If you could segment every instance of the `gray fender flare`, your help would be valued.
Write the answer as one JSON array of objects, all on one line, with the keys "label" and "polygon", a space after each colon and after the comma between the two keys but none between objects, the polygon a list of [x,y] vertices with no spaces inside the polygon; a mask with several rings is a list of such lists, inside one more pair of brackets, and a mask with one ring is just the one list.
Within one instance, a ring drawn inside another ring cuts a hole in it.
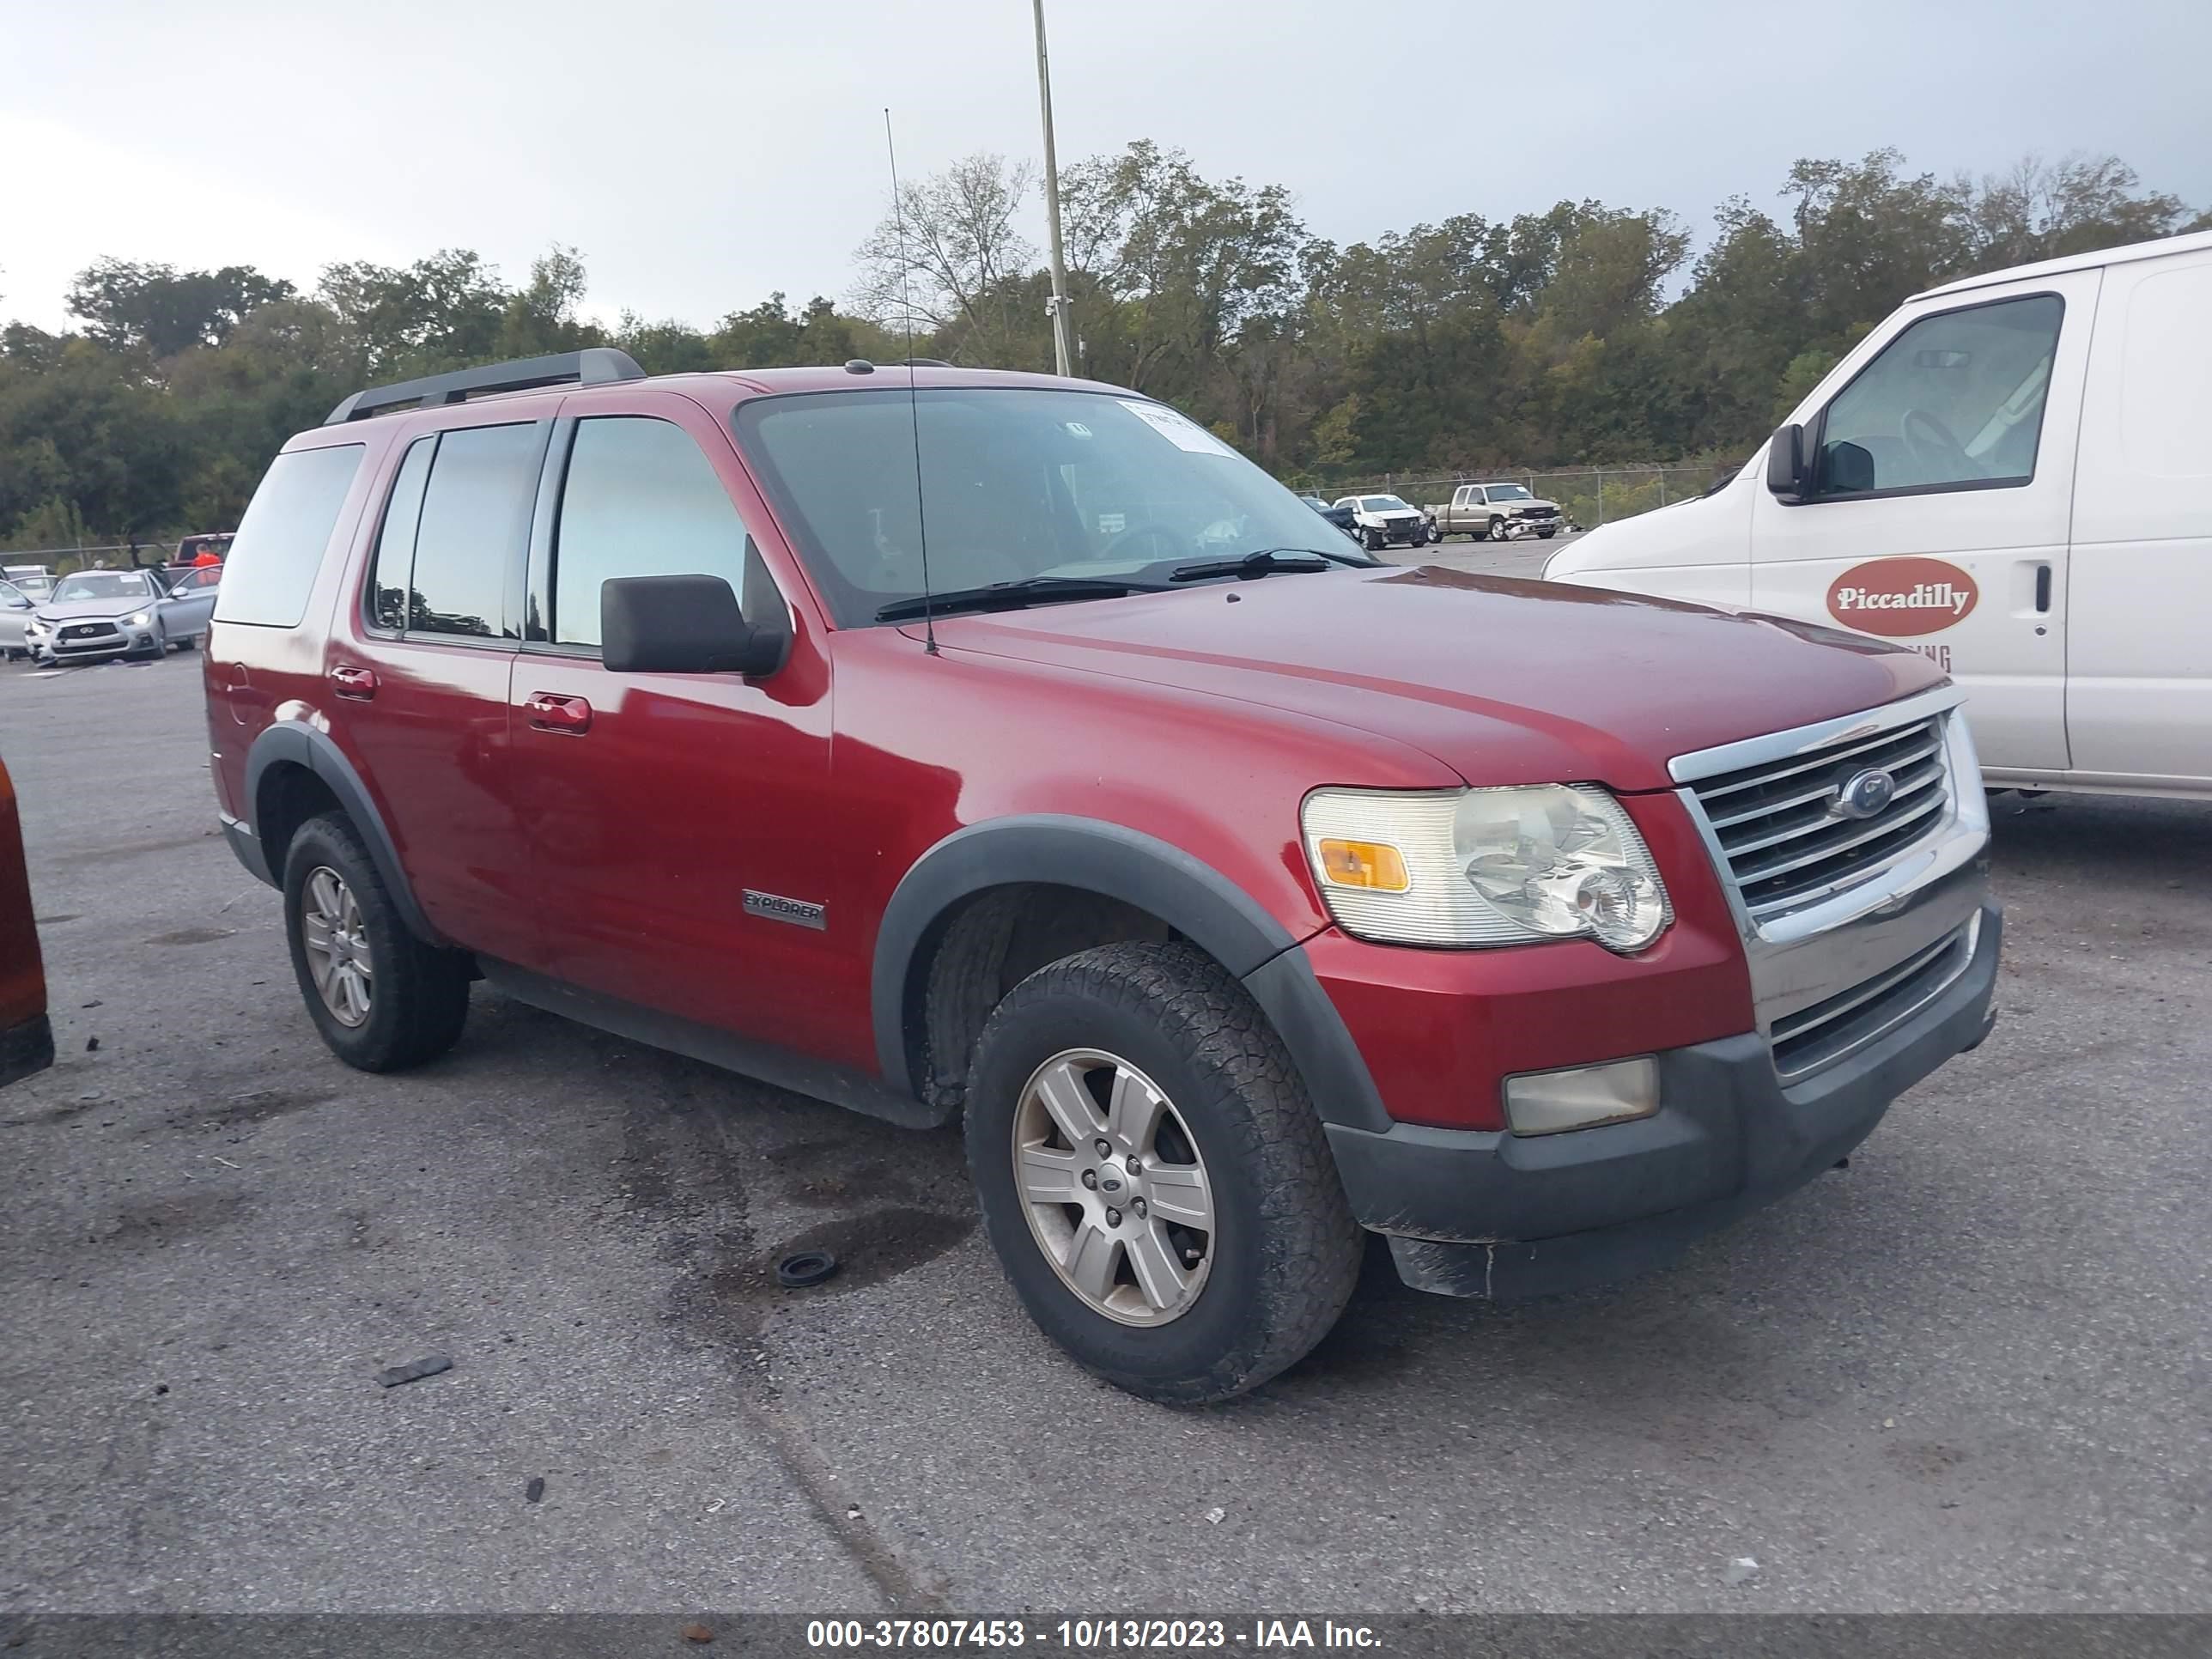
[{"label": "gray fender flare", "polygon": [[245,799],[241,804],[272,884],[282,886],[283,870],[270,864],[271,853],[262,838],[258,813],[261,787],[269,768],[282,763],[302,765],[331,790],[362,836],[386,888],[410,931],[426,942],[444,944],[442,937],[428,922],[417,902],[386,825],[357,773],[334,741],[325,733],[304,722],[289,721],[271,725],[257,737],[249,750],[245,769]]},{"label": "gray fender flare", "polygon": [[1295,939],[1235,883],[1178,847],[1118,824],[1063,815],[1031,815],[987,821],[960,830],[937,843],[908,870],[887,904],[877,939],[872,973],[872,1021],[880,1068],[886,1083],[903,1092],[914,1092],[907,1016],[937,930],[962,900],[991,887],[1041,882],[1083,890],[1129,903],[1162,920],[1243,981],[1286,1045],[1322,1120],[1381,1133],[1391,1127],[1366,1065]]}]

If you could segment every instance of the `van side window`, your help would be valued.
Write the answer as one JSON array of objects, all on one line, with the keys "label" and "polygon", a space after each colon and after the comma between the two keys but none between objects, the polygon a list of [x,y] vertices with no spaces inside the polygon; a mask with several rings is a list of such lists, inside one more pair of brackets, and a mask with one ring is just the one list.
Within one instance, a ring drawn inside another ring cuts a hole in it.
[{"label": "van side window", "polygon": [[280,453],[265,474],[242,519],[226,566],[229,577],[221,586],[216,619],[224,622],[289,628],[300,624],[333,532],[366,450],[355,443]]},{"label": "van side window", "polygon": [[608,416],[580,420],[576,427],[563,485],[552,566],[551,637],[557,643],[595,647],[601,642],[600,586],[611,577],[672,574],[720,574],[744,599],[749,549],[744,526],[724,485],[694,440],[678,425],[649,416]]},{"label": "van side window", "polygon": [[368,603],[369,619],[375,626],[397,631],[405,627],[408,615],[408,597],[424,488],[438,440],[435,434],[416,439],[410,447],[397,476],[376,546]]},{"label": "van side window", "polygon": [[406,629],[410,635],[446,635],[482,638],[519,637],[515,625],[504,617],[507,574],[524,554],[536,485],[541,435],[537,425],[526,424],[448,429],[440,434],[420,512],[408,599]]},{"label": "van side window", "polygon": [[1828,498],[1882,492],[2019,486],[2032,481],[2064,306],[2057,295],[2037,295],[1967,307],[1923,319],[1899,333],[1829,404],[1820,422],[1817,495]]}]

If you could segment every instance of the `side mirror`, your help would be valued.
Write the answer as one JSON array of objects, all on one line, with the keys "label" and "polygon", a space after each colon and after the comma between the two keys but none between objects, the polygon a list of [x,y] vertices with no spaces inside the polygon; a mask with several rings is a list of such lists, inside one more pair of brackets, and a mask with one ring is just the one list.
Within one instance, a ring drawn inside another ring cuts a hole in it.
[{"label": "side mirror", "polygon": [[770,624],[757,627],[747,622],[728,580],[716,575],[689,574],[608,579],[601,586],[602,661],[608,671],[629,672],[738,673],[751,678],[772,674],[783,665],[790,646],[789,623],[779,614]]},{"label": "side mirror", "polygon": [[1766,465],[1766,487],[1776,498],[1785,504],[1800,504],[1812,495],[1811,459],[1807,453],[1803,427],[1794,423],[1778,428],[1770,443]]}]

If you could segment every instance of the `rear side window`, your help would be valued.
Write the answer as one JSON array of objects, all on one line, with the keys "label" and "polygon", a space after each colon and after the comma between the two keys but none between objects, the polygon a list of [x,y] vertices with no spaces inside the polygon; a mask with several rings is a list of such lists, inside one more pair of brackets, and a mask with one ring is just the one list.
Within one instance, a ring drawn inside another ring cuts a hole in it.
[{"label": "rear side window", "polygon": [[276,457],[253,496],[231,546],[216,611],[218,621],[287,628],[299,625],[340,514],[365,452],[360,444],[290,452]]},{"label": "rear side window", "polygon": [[724,486],[693,438],[675,424],[646,416],[583,419],[576,428],[563,489],[553,570],[552,636],[556,642],[589,646],[600,644],[600,586],[607,578],[665,574],[722,575],[742,598],[746,565],[746,531]]},{"label": "rear side window", "polygon": [[543,434],[535,423],[447,430],[440,434],[416,526],[405,629],[409,634],[483,638],[519,638],[518,629],[504,615],[507,578],[525,553]]},{"label": "rear side window", "polygon": [[435,434],[417,439],[410,447],[399,470],[379,535],[374,564],[368,608],[370,621],[378,627],[396,631],[405,627],[409,613],[408,595],[424,489],[438,440]]}]

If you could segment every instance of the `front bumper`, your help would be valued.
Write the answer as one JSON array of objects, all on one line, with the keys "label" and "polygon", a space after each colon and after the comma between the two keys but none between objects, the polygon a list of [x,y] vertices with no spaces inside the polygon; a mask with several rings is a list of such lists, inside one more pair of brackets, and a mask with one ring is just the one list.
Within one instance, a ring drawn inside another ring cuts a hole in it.
[{"label": "front bumper", "polygon": [[1390,544],[1413,544],[1419,539],[1425,539],[1429,526],[1425,520],[1415,519],[1403,521],[1390,521],[1379,525],[1363,527],[1367,533],[1379,533]]},{"label": "front bumper", "polygon": [[1786,1087],[1777,1073],[1767,1041],[1754,1031],[1662,1053],[1660,1109],[1635,1121],[1543,1137],[1399,1124],[1380,1133],[1334,1122],[1326,1127],[1352,1210],[1364,1225],[1388,1236],[1401,1277],[1413,1287],[1444,1294],[1515,1296],[1547,1293],[1618,1279],[1666,1265],[1697,1238],[1791,1191],[1846,1155],[1875,1128],[1893,1100],[1954,1055],[1977,1045],[1990,1028],[2002,929],[1998,907],[1985,903],[1969,963],[1945,988],[1878,1040]]},{"label": "front bumper", "polygon": [[76,639],[64,639],[56,631],[29,641],[31,646],[58,663],[100,661],[155,650],[158,642],[151,629],[118,625],[118,632]]}]

